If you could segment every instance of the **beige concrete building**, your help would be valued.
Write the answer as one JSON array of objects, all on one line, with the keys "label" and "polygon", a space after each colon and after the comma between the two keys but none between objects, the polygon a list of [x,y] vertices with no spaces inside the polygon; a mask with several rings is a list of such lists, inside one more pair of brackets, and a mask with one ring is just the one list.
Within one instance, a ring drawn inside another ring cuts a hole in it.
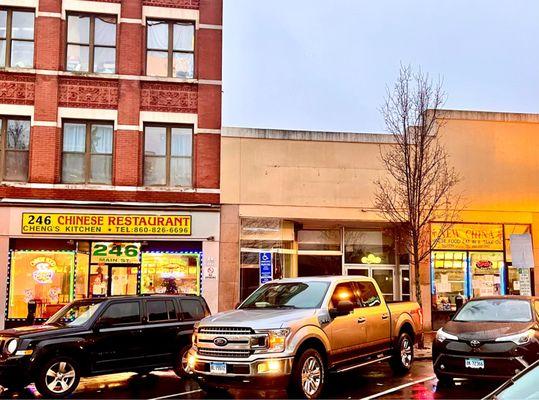
[{"label": "beige concrete building", "polygon": [[[391,136],[382,134],[318,132],[233,128],[225,128],[222,133],[221,154],[221,212],[219,309],[227,309],[254,290],[261,282],[271,278],[328,274],[366,275],[376,278],[388,300],[410,299],[411,287],[409,258],[388,224],[373,207],[374,179],[386,173],[379,159],[380,148],[392,145]],[[530,237],[539,238],[539,115],[458,111],[445,111],[441,135],[455,167],[463,178],[458,190],[464,197],[466,206],[458,223],[445,235],[422,268],[421,283],[426,328],[436,327],[454,311],[456,295],[469,297],[491,294],[526,294],[539,289],[538,269],[514,268],[511,248]],[[539,263],[539,240],[533,242],[533,264]],[[260,267],[271,263],[271,272]],[[432,229],[438,227],[433,220]]]}]

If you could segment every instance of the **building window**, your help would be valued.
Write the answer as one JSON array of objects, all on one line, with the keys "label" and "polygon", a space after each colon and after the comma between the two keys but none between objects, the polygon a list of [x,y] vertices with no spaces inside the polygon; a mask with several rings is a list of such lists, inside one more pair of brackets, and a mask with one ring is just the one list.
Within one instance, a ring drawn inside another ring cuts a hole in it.
[{"label": "building window", "polygon": [[0,67],[33,68],[34,52],[34,12],[30,11],[5,9],[0,11]]},{"label": "building window", "polygon": [[143,252],[141,264],[142,265],[141,282],[141,294],[148,294],[155,293],[164,294],[176,294],[180,293],[191,294],[200,294],[200,253],[181,253]]},{"label": "building window", "polygon": [[116,73],[116,18],[107,16],[81,15],[69,15],[67,26],[67,54],[66,69],[69,71],[102,73]]},{"label": "building window", "polygon": [[28,311],[28,303],[31,299],[36,302],[37,307],[35,316],[39,319],[45,319],[50,317],[73,299],[73,290],[74,252],[58,251],[13,251],[11,254],[10,277],[9,281],[8,318],[26,318]]},{"label": "building window", "polygon": [[1,146],[2,178],[6,181],[27,181],[28,177],[30,130],[30,120],[24,120],[0,118]]},{"label": "building window", "polygon": [[194,36],[195,28],[194,23],[190,22],[158,21],[147,21],[147,63],[146,67],[147,75],[154,76],[185,78],[194,78]]},{"label": "building window", "polygon": [[342,273],[341,231],[337,230],[299,230],[297,235],[298,247],[298,276],[339,275],[343,274]]},{"label": "building window", "polygon": [[193,132],[192,128],[185,127],[159,126],[147,126],[145,129],[145,148],[144,171],[144,184],[148,186],[183,186],[188,187],[192,186],[192,140]]},{"label": "building window", "polygon": [[64,123],[63,132],[62,183],[82,183],[111,184],[112,178],[112,164],[113,130],[113,126],[105,123],[84,123],[71,122]]}]

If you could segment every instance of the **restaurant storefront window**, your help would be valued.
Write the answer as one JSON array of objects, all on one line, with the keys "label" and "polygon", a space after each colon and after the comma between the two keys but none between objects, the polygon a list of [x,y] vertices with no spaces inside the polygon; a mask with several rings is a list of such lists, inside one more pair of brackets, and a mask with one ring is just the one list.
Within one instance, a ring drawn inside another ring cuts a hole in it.
[{"label": "restaurant storefront window", "polygon": [[196,253],[142,253],[142,268],[141,291],[142,294],[150,293],[173,294],[181,293],[192,294],[200,294],[200,254]]},{"label": "restaurant storefront window", "polygon": [[75,267],[75,253],[67,251],[12,251],[11,258],[10,280],[7,317],[13,319],[26,318],[28,311],[28,303],[33,299],[36,303],[36,318],[49,318],[64,305],[73,300],[73,283]]},{"label": "restaurant storefront window", "polygon": [[442,324],[456,309],[456,297],[461,296],[465,299],[483,296],[513,294],[519,294],[520,282],[527,279],[530,269],[523,270],[511,267],[510,238],[512,234],[530,233],[530,225],[475,224],[471,223],[463,224],[455,224],[448,229],[441,224],[433,223],[431,227],[433,237],[439,238],[431,255],[431,281],[433,316],[433,329]]},{"label": "restaurant storefront window", "polygon": [[[28,303],[32,300],[36,302],[37,307],[35,315],[38,322],[48,318],[66,304],[75,299],[98,297],[155,293],[178,294],[201,294],[201,261],[202,255],[200,242],[171,242],[149,241],[136,242],[69,240],[35,240],[13,239],[10,244],[12,248],[9,269],[7,321],[23,321],[28,316]],[[41,245],[44,250],[28,250],[29,245],[35,248]]]}]

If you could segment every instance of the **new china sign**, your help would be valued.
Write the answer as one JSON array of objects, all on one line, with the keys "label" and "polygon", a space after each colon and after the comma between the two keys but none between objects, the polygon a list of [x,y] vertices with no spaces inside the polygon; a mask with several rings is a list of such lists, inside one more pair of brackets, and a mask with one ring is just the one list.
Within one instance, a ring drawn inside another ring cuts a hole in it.
[{"label": "new china sign", "polygon": [[21,230],[23,234],[62,234],[75,235],[79,234],[102,235],[150,235],[183,236],[191,235],[191,215],[143,215],[121,214],[67,214],[45,213],[23,213]]},{"label": "new china sign", "polygon": [[433,223],[431,226],[431,237],[434,239],[439,238],[434,249],[445,250],[472,250],[499,251],[503,251],[503,229],[502,225],[478,224],[455,224],[440,234],[442,228],[442,224]]}]

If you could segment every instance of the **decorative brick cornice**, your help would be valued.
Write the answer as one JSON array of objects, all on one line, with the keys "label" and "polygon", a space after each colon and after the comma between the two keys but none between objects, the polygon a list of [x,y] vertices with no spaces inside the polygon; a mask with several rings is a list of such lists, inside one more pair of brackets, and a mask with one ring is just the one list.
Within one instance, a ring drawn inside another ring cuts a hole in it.
[{"label": "decorative brick cornice", "polygon": [[173,7],[171,8],[199,9],[200,5],[200,0],[143,0],[143,5],[148,6]]},{"label": "decorative brick cornice", "polygon": [[35,85],[35,75],[8,73],[0,73],[0,103],[9,104],[29,105],[33,105],[34,101]]},{"label": "decorative brick cornice", "polygon": [[141,111],[148,111],[170,112],[189,113],[197,113],[198,97],[198,86],[195,84],[179,83],[181,84],[167,83],[141,82]]},{"label": "decorative brick cornice", "polygon": [[62,77],[59,81],[59,107],[66,107],[94,108],[113,109],[117,108],[118,104],[118,80],[102,79],[74,78],[71,77],[67,78]]}]

